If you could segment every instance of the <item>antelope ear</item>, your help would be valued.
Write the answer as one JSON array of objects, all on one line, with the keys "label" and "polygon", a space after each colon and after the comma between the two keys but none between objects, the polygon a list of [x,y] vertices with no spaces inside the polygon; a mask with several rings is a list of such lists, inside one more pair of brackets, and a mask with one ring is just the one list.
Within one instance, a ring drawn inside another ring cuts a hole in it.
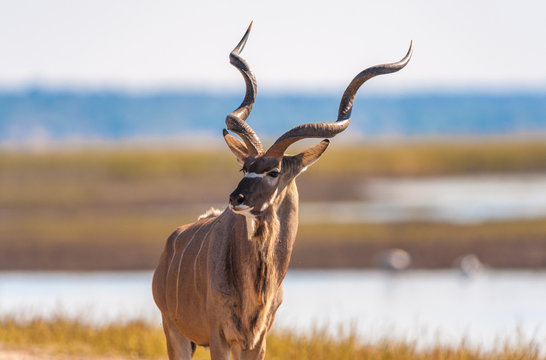
[{"label": "antelope ear", "polygon": [[223,128],[223,133],[224,139],[229,148],[236,158],[238,163],[242,166],[247,158],[248,156],[248,150],[244,143],[235,137],[229,134],[227,130]]},{"label": "antelope ear", "polygon": [[301,156],[301,163],[302,169],[300,172],[307,170],[305,169],[310,166],[316,162],[328,147],[330,142],[328,139],[324,139],[318,144],[312,147],[308,148],[297,156]]},{"label": "antelope ear", "polygon": [[329,140],[325,139],[318,144],[307,149],[297,155],[293,156],[284,156],[292,165],[293,176],[295,177],[305,171],[306,169],[317,161],[327,148],[330,142]]}]

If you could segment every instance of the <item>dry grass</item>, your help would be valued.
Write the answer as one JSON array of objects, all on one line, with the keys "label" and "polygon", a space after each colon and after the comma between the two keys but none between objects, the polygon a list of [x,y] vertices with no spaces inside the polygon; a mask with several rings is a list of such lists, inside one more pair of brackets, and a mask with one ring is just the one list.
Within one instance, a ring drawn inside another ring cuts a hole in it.
[{"label": "dry grass", "polygon": [[[228,150],[202,151],[124,149],[104,151],[94,150],[68,152],[26,153],[0,152],[0,209],[16,210],[39,209],[72,209],[76,207],[139,207],[159,204],[164,205],[224,202],[240,177],[238,166]],[[359,186],[364,178],[371,176],[413,176],[454,175],[488,173],[546,172],[546,141],[525,142],[421,144],[408,144],[385,147],[375,146],[352,148],[341,147],[326,153],[311,171],[298,179],[303,200],[354,200],[355,186]],[[343,177],[343,187],[339,186],[340,177]]]},{"label": "dry grass", "polygon": [[[77,209],[73,212],[68,211],[50,212],[34,212],[29,210],[24,216],[15,214],[11,217],[0,218],[0,244],[17,243],[24,242],[28,244],[39,245],[55,244],[59,245],[90,244],[163,244],[168,235],[178,226],[195,220],[199,214],[205,211],[206,207],[185,208],[179,207],[140,209]],[[326,223],[301,223],[298,232],[298,243],[303,244],[360,244],[364,243],[371,244],[388,243],[396,240],[403,243],[425,242],[476,241],[483,240],[514,241],[526,239],[546,240],[546,217],[537,219],[494,221],[472,224],[457,224],[434,222],[376,223],[346,224]]]},{"label": "dry grass", "polygon": [[[22,349],[28,347],[43,349],[42,353],[77,355],[125,356],[131,358],[153,359],[166,358],[165,343],[162,329],[140,321],[118,324],[112,324],[101,327],[88,325],[78,320],[71,320],[61,317],[49,320],[37,319],[25,321],[12,318],[3,318],[0,322],[0,346],[9,349]],[[314,360],[329,359],[410,360],[512,360],[517,359],[534,360],[544,359],[539,353],[536,344],[524,341],[514,346],[505,345],[488,352],[476,349],[462,343],[457,346],[438,345],[424,349],[418,348],[414,342],[384,340],[370,344],[360,342],[354,334],[350,332],[333,338],[325,329],[313,331],[306,335],[296,335],[290,332],[274,332],[268,336],[268,359],[283,359]],[[208,359],[210,354],[205,350],[199,347],[194,359]]]},{"label": "dry grass", "polygon": [[503,242],[512,241],[516,242],[525,239],[532,239],[539,241],[546,239],[546,219],[540,218],[538,219],[494,221],[471,224],[457,224],[434,222],[411,222],[388,224],[383,223],[339,224],[324,223],[320,224],[300,224],[298,234],[298,241],[316,244],[326,243],[330,244],[343,243],[347,244],[366,243],[382,244],[394,241],[401,243],[411,243],[456,242],[465,242],[482,240]]},{"label": "dry grass", "polygon": [[[162,149],[151,150],[135,149],[95,149],[69,152],[25,153],[0,152],[0,268],[31,268],[34,263],[39,268],[74,269],[77,264],[86,264],[83,268],[115,269],[150,268],[154,266],[166,238],[175,227],[190,222],[214,203],[224,204],[240,177],[237,164],[227,149],[209,151]],[[546,171],[546,142],[542,141],[516,142],[409,144],[348,148],[338,147],[330,149],[316,165],[297,180],[302,201],[352,201],[367,176],[416,176],[514,172]],[[546,245],[539,249],[532,247],[546,238],[546,223],[544,219],[528,221],[494,222],[478,225],[457,225],[427,223],[339,225],[327,224],[301,224],[297,246],[355,246],[404,246],[408,244],[425,244],[433,248],[446,244],[504,244],[527,241],[523,248],[530,256],[522,259],[534,267],[546,265]],[[302,266],[322,266],[318,261],[304,261]],[[369,266],[369,262],[354,262],[351,266]],[[352,252],[361,253],[371,250],[362,248]],[[457,255],[467,248],[449,252]],[[453,259],[449,259],[441,266],[449,266]]]},{"label": "dry grass", "polygon": [[341,174],[364,174],[370,176],[425,176],[497,173],[540,172],[546,171],[546,140],[523,142],[458,142],[402,144],[391,146],[374,146],[336,149],[327,154],[316,171],[321,172],[335,172]]},{"label": "dry grass", "polygon": [[40,319],[24,320],[8,317],[0,320],[0,344],[7,348],[18,349],[23,349],[29,346],[44,348],[47,352],[80,355],[127,355],[148,358],[155,358],[164,355],[165,342],[163,334],[159,329],[141,321],[130,322],[121,324],[112,324],[101,327],[95,327],[84,323],[78,320],[73,320],[63,317],[58,317],[48,320]]},{"label": "dry grass", "polygon": [[[494,267],[527,268],[543,268],[546,264],[546,219],[542,219],[505,221],[474,224],[453,224],[420,222],[412,223],[378,224],[300,224],[291,266],[303,268],[359,268],[374,267],[377,253],[393,247],[403,248],[413,256],[413,266],[420,268],[452,267],[456,258],[469,253],[478,254],[482,260]],[[27,212],[23,215],[0,217],[0,269],[122,270],[154,268],[167,237],[175,227],[195,219],[198,212],[189,217],[182,207],[175,212],[152,208],[146,211],[107,210],[95,209],[42,213]]]},{"label": "dry grass", "polygon": [[[345,146],[337,146],[327,151],[320,161],[319,172],[361,173],[372,176],[420,176],[457,174],[524,172],[537,172],[546,171],[546,142],[542,139],[530,140],[504,141],[480,141],[405,143],[383,145]],[[104,150],[94,149],[71,151],[53,151],[41,153],[15,152],[0,152],[0,170],[18,170],[29,173],[35,172],[90,173],[106,175],[111,178],[145,178],[183,175],[188,176],[197,176],[224,171],[230,171],[237,167],[231,154],[227,149],[198,150],[160,149],[149,150],[120,148]]]}]

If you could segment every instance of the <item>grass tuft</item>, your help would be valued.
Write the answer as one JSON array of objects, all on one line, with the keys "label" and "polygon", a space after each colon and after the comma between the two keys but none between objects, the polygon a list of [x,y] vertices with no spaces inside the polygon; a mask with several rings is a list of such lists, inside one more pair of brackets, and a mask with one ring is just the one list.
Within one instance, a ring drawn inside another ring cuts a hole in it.
[{"label": "grass tuft", "polygon": [[[13,349],[38,348],[44,353],[78,356],[120,356],[130,358],[153,359],[166,358],[165,338],[161,329],[144,321],[135,321],[98,326],[89,325],[80,320],[59,316],[48,319],[37,319],[23,320],[8,316],[0,319],[0,348]],[[357,337],[355,331],[341,331],[335,336],[325,328],[316,328],[308,333],[298,335],[288,331],[275,331],[268,336],[267,359],[278,360],[284,359],[315,360],[329,359],[346,360],[352,359],[373,360],[511,360],[515,359],[542,360],[546,358],[540,354],[537,344],[522,340],[516,345],[506,342],[489,352],[471,347],[463,341],[457,346],[436,345],[428,348],[419,348],[415,342],[407,341],[396,341],[384,339],[374,343],[362,343]],[[208,351],[199,347],[194,359],[210,359]]]},{"label": "grass tuft", "polygon": [[0,343],[6,348],[23,349],[30,345],[34,347],[42,347],[53,353],[77,355],[123,355],[151,359],[165,356],[165,340],[161,330],[143,321],[132,321],[124,323],[104,325],[99,327],[87,324],[80,320],[59,316],[49,319],[38,318],[27,320],[22,320],[12,317],[6,317],[0,320]]}]

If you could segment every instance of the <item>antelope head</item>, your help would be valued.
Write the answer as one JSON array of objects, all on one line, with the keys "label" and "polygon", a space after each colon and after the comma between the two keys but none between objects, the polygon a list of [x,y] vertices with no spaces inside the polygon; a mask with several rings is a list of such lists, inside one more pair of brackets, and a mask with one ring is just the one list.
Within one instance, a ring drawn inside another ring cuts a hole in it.
[{"label": "antelope head", "polygon": [[[224,139],[240,165],[244,176],[236,188],[229,196],[229,206],[232,211],[247,216],[256,216],[265,211],[274,201],[283,188],[297,176],[318,160],[329,145],[329,140],[326,139],[296,155],[284,155],[287,148],[297,141],[308,138],[331,138],[343,131],[349,126],[353,102],[357,91],[363,83],[374,76],[396,72],[401,69],[409,62],[412,52],[412,44],[403,59],[395,63],[373,66],[359,73],[351,82],[345,91],[340,102],[337,121],[328,123],[309,123],[296,126],[279,137],[269,149],[264,150],[260,139],[246,121],[252,109],[256,96],[257,87],[255,78],[246,61],[239,56],[246,43],[252,23],[239,43],[230,54],[230,63],[240,71],[246,83],[246,93],[243,101],[239,107],[226,117],[227,130],[223,130]],[[238,135],[243,141],[229,134],[228,130]]]}]

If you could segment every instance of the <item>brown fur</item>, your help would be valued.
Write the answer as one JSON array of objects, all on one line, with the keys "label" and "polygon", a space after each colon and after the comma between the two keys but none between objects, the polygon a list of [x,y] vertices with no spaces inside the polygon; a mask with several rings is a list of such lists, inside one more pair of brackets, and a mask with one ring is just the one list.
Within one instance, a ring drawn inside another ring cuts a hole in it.
[{"label": "brown fur", "polygon": [[195,223],[177,229],[168,240],[155,273],[153,282],[154,298],[163,315],[168,342],[178,344],[169,346],[170,359],[186,359],[191,352],[191,342],[211,347],[212,359],[221,358],[230,351],[242,357],[254,354],[259,358],[265,353],[265,334],[271,325],[276,311],[282,300],[281,282],[287,270],[297,228],[297,188],[292,180],[287,184],[264,214],[256,217],[256,230],[251,240],[247,238],[245,217],[227,209],[219,215],[202,218]]}]

